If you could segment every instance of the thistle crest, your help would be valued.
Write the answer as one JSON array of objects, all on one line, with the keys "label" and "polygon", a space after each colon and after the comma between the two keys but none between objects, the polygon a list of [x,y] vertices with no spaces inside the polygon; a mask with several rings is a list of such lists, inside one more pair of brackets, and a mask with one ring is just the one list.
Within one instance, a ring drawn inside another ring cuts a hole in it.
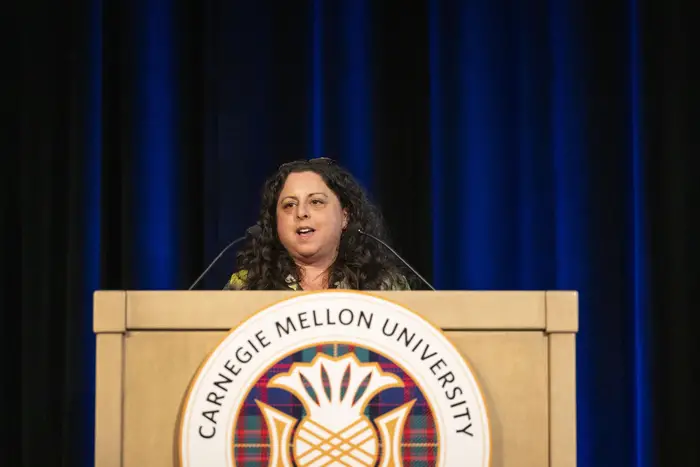
[{"label": "thistle crest", "polygon": [[295,363],[287,373],[277,375],[271,379],[268,386],[287,390],[299,398],[306,410],[309,418],[333,430],[344,427],[362,417],[367,404],[377,393],[392,387],[403,387],[403,383],[397,376],[382,371],[378,363],[361,363],[352,352],[339,358],[331,357],[325,354],[318,354],[311,363]]},{"label": "thistle crest", "polygon": [[385,467],[401,465],[400,441],[403,430],[403,423],[415,401],[405,404],[374,420],[380,432],[364,414],[367,405],[374,396],[386,389],[403,386],[402,380],[397,376],[382,370],[378,363],[361,363],[352,352],[338,358],[320,353],[309,363],[294,363],[288,372],[276,375],[269,381],[268,386],[283,389],[295,395],[304,406],[306,415],[299,424],[292,440],[292,428],[296,420],[256,400],[272,429],[273,447],[270,466],[292,466],[284,446],[291,442],[293,459],[299,467],[315,465],[334,466],[374,466],[378,460],[380,439],[384,446],[384,454],[380,466]]}]

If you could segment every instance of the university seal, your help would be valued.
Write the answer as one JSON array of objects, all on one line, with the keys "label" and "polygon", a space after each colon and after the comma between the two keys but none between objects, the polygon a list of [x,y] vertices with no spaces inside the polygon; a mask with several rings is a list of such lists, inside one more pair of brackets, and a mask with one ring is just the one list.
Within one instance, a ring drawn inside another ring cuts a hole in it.
[{"label": "university seal", "polygon": [[439,329],[400,305],[366,293],[343,291],[329,291],[305,293],[263,309],[231,331],[200,366],[192,381],[180,414],[179,457],[181,466],[350,467],[450,466],[465,465],[481,467],[490,466],[490,432],[485,402],[476,379],[467,362]]}]

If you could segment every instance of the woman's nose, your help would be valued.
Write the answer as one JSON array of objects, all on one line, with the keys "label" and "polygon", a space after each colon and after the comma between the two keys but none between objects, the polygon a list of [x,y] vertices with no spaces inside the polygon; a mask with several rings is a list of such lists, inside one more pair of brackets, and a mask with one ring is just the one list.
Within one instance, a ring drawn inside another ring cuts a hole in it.
[{"label": "woman's nose", "polygon": [[297,209],[297,217],[301,219],[304,219],[309,217],[308,211],[306,206],[304,204],[300,204]]}]

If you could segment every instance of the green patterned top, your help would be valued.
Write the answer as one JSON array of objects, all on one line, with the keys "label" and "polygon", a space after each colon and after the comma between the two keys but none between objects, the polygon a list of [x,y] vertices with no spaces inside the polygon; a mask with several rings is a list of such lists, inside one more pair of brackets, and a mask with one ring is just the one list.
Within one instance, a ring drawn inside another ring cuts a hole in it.
[{"label": "green patterned top", "polygon": [[[388,274],[378,290],[394,290],[398,291],[405,290],[411,290],[410,286],[407,280],[403,275],[397,274]],[[225,289],[228,290],[242,290],[245,288],[247,276],[247,270],[241,270],[232,275]],[[295,277],[290,274],[285,280],[291,290],[299,291],[303,290]],[[342,281],[334,283],[334,288],[339,289],[353,289],[346,283]]]}]

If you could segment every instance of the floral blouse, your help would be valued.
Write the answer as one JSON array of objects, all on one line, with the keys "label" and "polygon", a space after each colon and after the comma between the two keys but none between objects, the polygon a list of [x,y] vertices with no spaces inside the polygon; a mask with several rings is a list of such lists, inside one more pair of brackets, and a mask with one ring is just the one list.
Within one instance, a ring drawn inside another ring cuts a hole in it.
[{"label": "floral blouse", "polygon": [[[408,281],[403,275],[397,274],[388,274],[378,290],[411,290]],[[233,274],[224,290],[241,290],[245,288],[247,274],[247,270],[242,270]],[[290,274],[285,280],[291,290],[299,291],[303,290],[295,277]],[[334,284],[334,288],[339,289],[354,289],[342,280]]]}]

